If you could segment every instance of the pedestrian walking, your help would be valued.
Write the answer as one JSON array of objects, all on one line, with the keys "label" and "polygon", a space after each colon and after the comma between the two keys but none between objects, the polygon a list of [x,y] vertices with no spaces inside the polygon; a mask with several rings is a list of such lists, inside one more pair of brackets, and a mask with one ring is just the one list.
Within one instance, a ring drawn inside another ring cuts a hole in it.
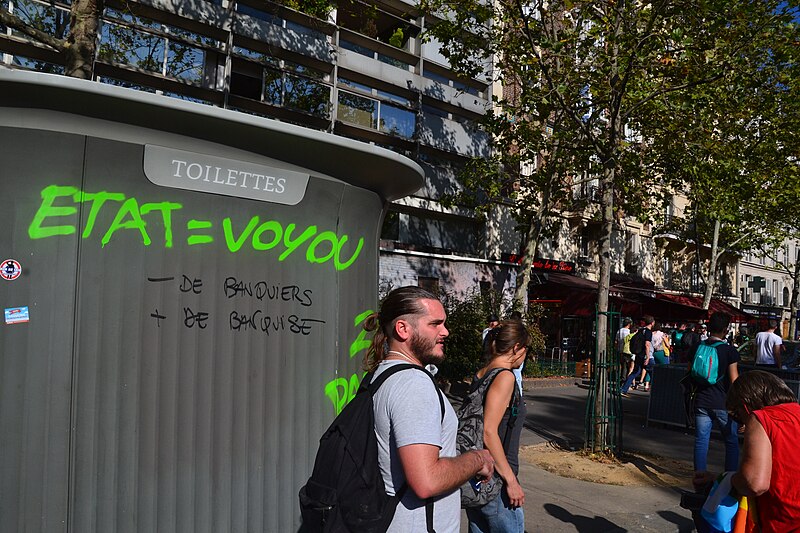
[{"label": "pedestrian walking", "polygon": [[618,356],[620,367],[620,379],[624,381],[633,370],[635,357],[630,350],[630,344],[632,320],[627,317],[623,319],[622,326],[617,332],[615,338],[615,345]]},{"label": "pedestrian walking", "polygon": [[627,396],[629,390],[635,378],[644,373],[644,368],[648,364],[650,356],[652,352],[652,328],[655,322],[652,316],[647,315],[642,318],[645,327],[640,328],[631,340],[630,345],[631,352],[635,354],[634,369],[624,383],[620,391],[623,396]]},{"label": "pedestrian walking", "polygon": [[[694,472],[693,483],[697,489],[707,484],[709,475],[707,465],[707,458],[712,426],[716,424],[725,441],[725,471],[736,470],[739,458],[738,427],[733,418],[728,416],[726,405],[727,391],[739,376],[738,369],[739,355],[736,349],[724,342],[730,323],[730,316],[720,312],[714,312],[709,321],[709,338],[702,343],[715,350],[716,364],[716,375],[709,381],[693,378],[694,394],[695,437],[694,454]],[[693,357],[698,357],[697,349]]]},{"label": "pedestrian walking", "polygon": [[780,336],[774,333],[778,326],[777,320],[769,319],[766,330],[758,333],[755,338],[756,348],[756,357],[755,361],[756,365],[781,368],[782,364],[782,358],[783,342]]}]

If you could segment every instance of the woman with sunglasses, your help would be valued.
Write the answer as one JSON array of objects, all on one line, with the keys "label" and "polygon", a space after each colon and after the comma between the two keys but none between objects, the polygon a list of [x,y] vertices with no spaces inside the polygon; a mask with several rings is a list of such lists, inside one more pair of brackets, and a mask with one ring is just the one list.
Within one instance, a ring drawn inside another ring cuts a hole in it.
[{"label": "woman with sunglasses", "polygon": [[[524,533],[523,505],[526,498],[517,478],[519,463],[518,457],[520,434],[525,421],[526,407],[517,387],[514,373],[508,370],[519,368],[526,358],[529,333],[521,320],[505,320],[487,332],[484,342],[484,367],[477,372],[472,385],[472,390],[477,389],[483,380],[495,369],[502,369],[493,378],[486,393],[484,407],[484,445],[490,452],[495,462],[495,472],[504,480],[500,495],[482,507],[466,509],[470,533]],[[513,424],[509,426],[512,409],[516,409],[516,417]]]},{"label": "woman with sunglasses", "polygon": [[754,497],[762,533],[800,531],[800,456],[795,448],[800,437],[800,407],[794,394],[782,380],[768,372],[754,370],[742,374],[729,390],[726,405],[733,418],[745,426],[742,458],[739,470],[732,476],[732,484],[739,494]]}]

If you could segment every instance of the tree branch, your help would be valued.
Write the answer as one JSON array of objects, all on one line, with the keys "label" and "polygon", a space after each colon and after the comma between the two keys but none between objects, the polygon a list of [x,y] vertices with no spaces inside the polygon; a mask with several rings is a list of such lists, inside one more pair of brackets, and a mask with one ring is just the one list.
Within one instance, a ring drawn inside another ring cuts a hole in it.
[{"label": "tree branch", "polygon": [[66,47],[66,41],[55,37],[36,28],[30,25],[15,15],[3,8],[0,8],[0,23],[17,30],[40,43],[44,44],[58,52],[63,52]]}]

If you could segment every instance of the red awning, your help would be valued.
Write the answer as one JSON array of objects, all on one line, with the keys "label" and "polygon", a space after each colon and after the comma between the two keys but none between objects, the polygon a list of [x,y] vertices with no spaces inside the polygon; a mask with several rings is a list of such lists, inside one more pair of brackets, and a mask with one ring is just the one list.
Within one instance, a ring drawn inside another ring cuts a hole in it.
[{"label": "red awning", "polygon": [[[732,322],[745,323],[753,319],[751,315],[720,299],[712,298],[709,308],[703,315],[702,318],[708,318],[712,312],[723,312],[729,314]],[[662,294],[655,295],[657,299],[672,302],[702,310],[703,297],[693,296],[674,294]]]}]

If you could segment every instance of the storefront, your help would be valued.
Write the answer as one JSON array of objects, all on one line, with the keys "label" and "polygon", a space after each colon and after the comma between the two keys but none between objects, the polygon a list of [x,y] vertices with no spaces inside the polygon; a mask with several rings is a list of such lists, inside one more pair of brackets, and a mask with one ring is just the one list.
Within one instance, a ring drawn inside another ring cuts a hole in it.
[{"label": "storefront", "polygon": [[[571,263],[542,260],[536,263],[543,265],[559,265],[566,270],[548,271],[541,268],[535,270],[529,293],[529,302],[543,306],[546,314],[539,323],[546,338],[546,357],[568,360],[581,360],[592,356],[595,343],[595,322],[598,288],[597,282],[576,276],[569,268]],[[609,311],[617,313],[618,319],[629,317],[636,323],[645,315],[651,315],[660,323],[676,328],[680,323],[701,322],[707,320],[711,313],[721,311],[730,314],[734,323],[749,323],[753,317],[722,300],[713,299],[708,310],[702,308],[702,297],[659,293],[650,280],[632,278],[620,275],[614,275],[609,293]],[[616,322],[613,327],[615,332],[618,326]]]}]

